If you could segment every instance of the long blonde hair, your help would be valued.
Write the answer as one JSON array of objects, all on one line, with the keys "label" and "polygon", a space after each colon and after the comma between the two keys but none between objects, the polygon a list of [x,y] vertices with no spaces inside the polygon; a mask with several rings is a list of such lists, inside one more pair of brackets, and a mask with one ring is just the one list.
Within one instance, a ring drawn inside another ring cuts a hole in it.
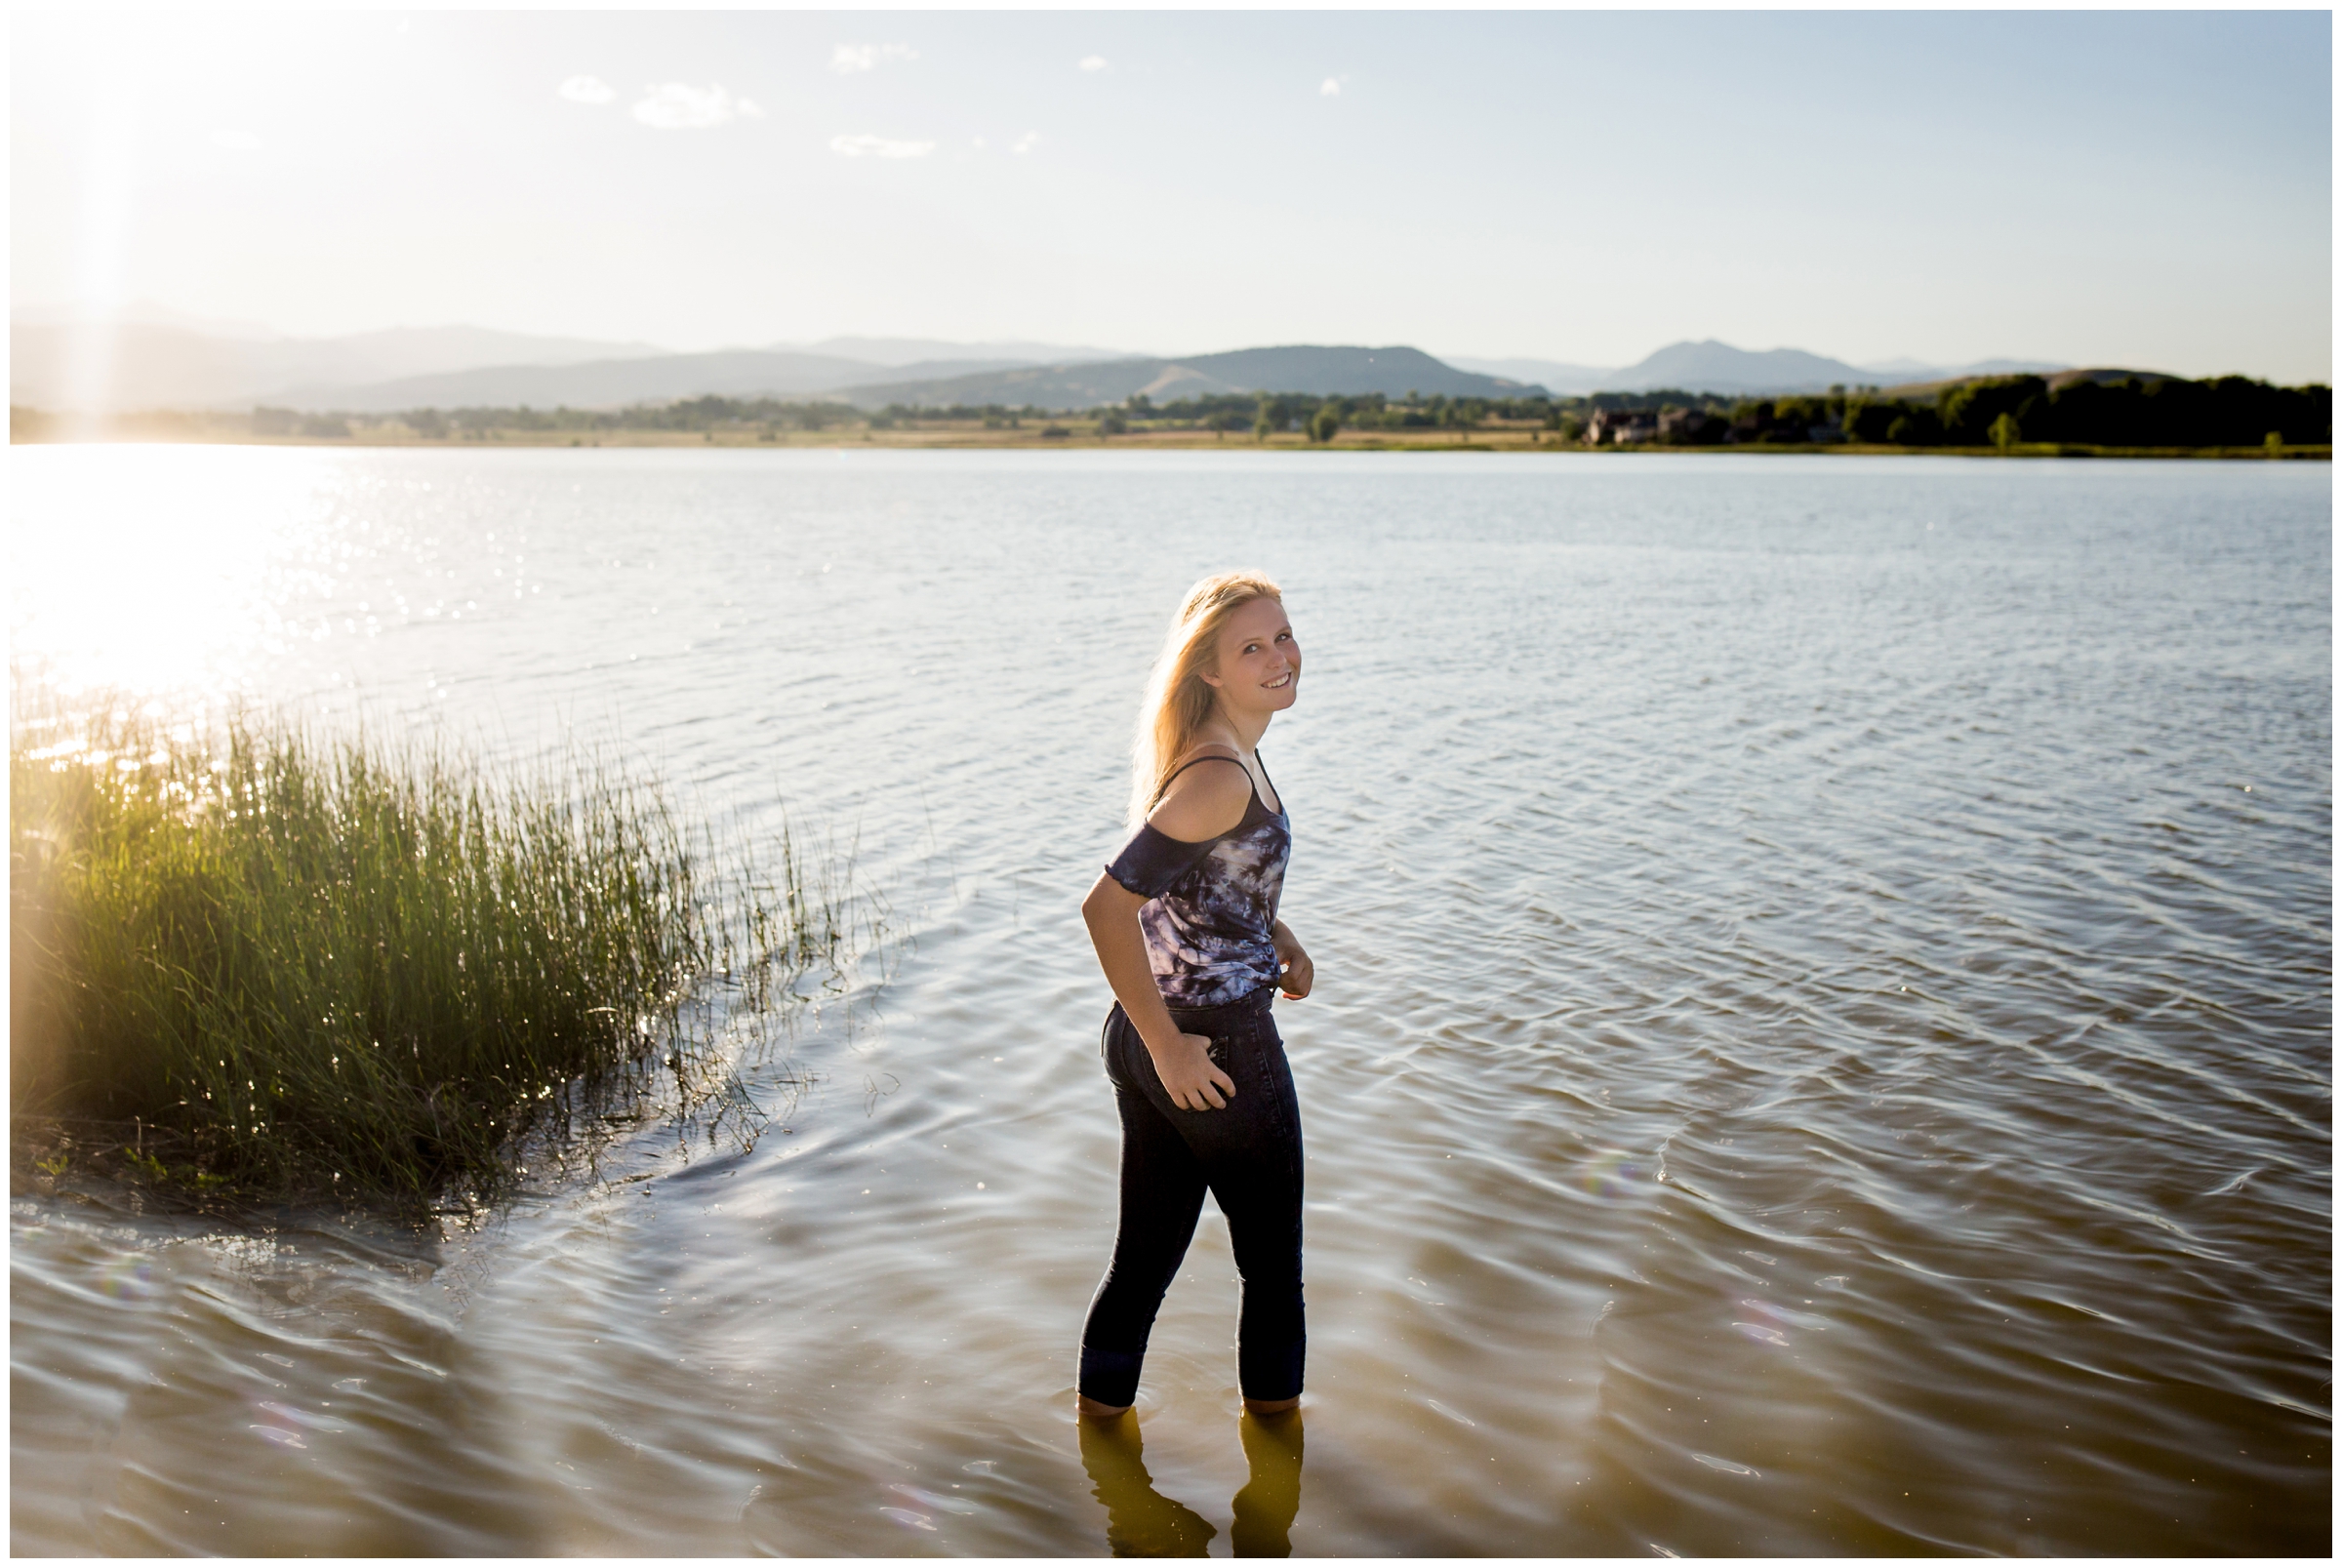
[{"label": "long blonde hair", "polygon": [[1196,736],[1215,710],[1216,691],[1200,677],[1216,665],[1218,635],[1231,616],[1243,605],[1259,598],[1281,599],[1281,588],[1258,572],[1234,571],[1204,578],[1188,591],[1173,619],[1148,685],[1135,735],[1129,823],[1133,830],[1147,819],[1170,779],[1171,771],[1194,744]]}]

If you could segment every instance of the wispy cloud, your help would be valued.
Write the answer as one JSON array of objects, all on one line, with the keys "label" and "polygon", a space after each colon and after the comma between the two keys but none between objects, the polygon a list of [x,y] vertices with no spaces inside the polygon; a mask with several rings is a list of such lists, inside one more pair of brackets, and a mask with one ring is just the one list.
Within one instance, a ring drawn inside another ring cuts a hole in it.
[{"label": "wispy cloud", "polygon": [[248,152],[261,150],[263,145],[262,138],[250,130],[222,128],[211,132],[209,139],[211,145],[229,151]]},{"label": "wispy cloud", "polygon": [[1029,153],[1043,141],[1038,132],[1029,131],[1012,144],[1010,150],[1017,154]]},{"label": "wispy cloud", "polygon": [[1320,96],[1329,97],[1341,96],[1342,90],[1342,84],[1338,78],[1328,77],[1323,80],[1319,89]]},{"label": "wispy cloud", "polygon": [[841,74],[848,74],[870,71],[885,61],[918,59],[915,49],[898,43],[881,44],[836,45],[828,66],[829,71]]},{"label": "wispy cloud", "polygon": [[1103,71],[1110,68],[1108,60],[1100,56],[1092,55],[1082,59],[1078,63],[1078,68],[1084,71]]},{"label": "wispy cloud", "polygon": [[749,99],[730,95],[719,83],[701,89],[682,83],[666,83],[645,87],[646,96],[632,106],[633,117],[644,125],[663,130],[714,128],[741,119],[762,119],[765,113]]},{"label": "wispy cloud", "polygon": [[591,105],[607,104],[617,98],[615,90],[596,77],[589,75],[578,75],[565,79],[558,88],[559,97],[573,102]]},{"label": "wispy cloud", "polygon": [[855,157],[869,156],[894,159],[926,157],[935,150],[936,144],[933,141],[909,141],[889,139],[872,135],[841,135],[831,138],[829,144],[832,151],[842,156]]}]

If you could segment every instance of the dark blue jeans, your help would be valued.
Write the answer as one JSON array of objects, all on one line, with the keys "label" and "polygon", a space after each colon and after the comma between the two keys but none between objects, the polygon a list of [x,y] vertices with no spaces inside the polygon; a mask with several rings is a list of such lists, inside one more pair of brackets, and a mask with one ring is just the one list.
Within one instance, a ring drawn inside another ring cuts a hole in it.
[{"label": "dark blue jeans", "polygon": [[1227,1220],[1243,1291],[1238,1339],[1239,1384],[1245,1398],[1263,1401],[1288,1400],[1301,1392],[1306,1346],[1301,1266],[1303,1167],[1299,1115],[1291,1074],[1271,1011],[1272,985],[1218,1008],[1170,1010],[1181,1030],[1212,1038],[1216,1064],[1235,1082],[1236,1094],[1223,1108],[1194,1111],[1178,1108],[1162,1086],[1146,1046],[1117,1002],[1106,1021],[1101,1049],[1122,1121],[1119,1222],[1112,1261],[1091,1306],[1081,1345],[1079,1389],[1090,1399],[1116,1407],[1134,1402],[1148,1340],[1162,1299],[1184,1257],[1208,1188]]}]

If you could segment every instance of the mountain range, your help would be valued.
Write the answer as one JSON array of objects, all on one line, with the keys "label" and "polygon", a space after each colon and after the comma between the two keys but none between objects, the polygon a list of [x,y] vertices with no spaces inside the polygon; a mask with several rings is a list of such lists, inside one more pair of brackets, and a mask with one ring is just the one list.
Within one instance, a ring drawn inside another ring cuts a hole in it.
[{"label": "mountain range", "polygon": [[383,331],[330,339],[257,337],[150,319],[108,323],[19,318],[10,325],[11,402],[55,409],[232,408],[284,399],[295,387],[352,388],[398,378],[512,364],[555,366],[597,360],[657,358],[666,351],[651,345],[530,336],[462,326]]},{"label": "mountain range", "polygon": [[1556,394],[1582,394],[1599,390],[1638,392],[1666,388],[1736,394],[1821,392],[1833,385],[1887,384],[1953,380],[1972,376],[2045,373],[2067,368],[2053,362],[1998,358],[1952,366],[1908,359],[1858,365],[1792,348],[1753,351],[1709,340],[1674,343],[1628,367],[1601,367],[1530,359],[1488,359],[1451,354],[1446,360],[1457,367],[1534,382]]},{"label": "mountain range", "polygon": [[1436,357],[1410,346],[1290,345],[1171,356],[1023,341],[977,342],[857,337],[684,354],[651,344],[523,335],[464,326],[395,329],[338,338],[298,339],[240,324],[202,322],[152,311],[107,321],[21,310],[11,319],[11,403],[52,410],[244,409],[260,404],[367,415],[422,407],[612,407],[707,395],[836,398],[873,409],[891,403],[1088,408],[1143,393],[1159,402],[1194,395],[1284,391],[1496,397],[1669,388],[1730,394],[1821,391],[1834,384],[1933,382],[1970,375],[2061,370],[2043,361],[1996,360],[1952,367],[1903,359],[1863,367],[1792,348],[1749,352],[1716,341],[1675,343],[1629,367],[1603,367],[1529,358]]},{"label": "mountain range", "polygon": [[840,395],[861,406],[877,407],[892,403],[934,406],[998,404],[1070,410],[1120,402],[1141,393],[1158,402],[1206,395],[1297,391],[1349,395],[1379,392],[1394,398],[1411,393],[1490,398],[1532,395],[1536,388],[1524,382],[1457,369],[1416,348],[1288,345],[1170,358],[1137,357],[1080,365],[1031,366],[933,380],[906,380],[852,387]]}]

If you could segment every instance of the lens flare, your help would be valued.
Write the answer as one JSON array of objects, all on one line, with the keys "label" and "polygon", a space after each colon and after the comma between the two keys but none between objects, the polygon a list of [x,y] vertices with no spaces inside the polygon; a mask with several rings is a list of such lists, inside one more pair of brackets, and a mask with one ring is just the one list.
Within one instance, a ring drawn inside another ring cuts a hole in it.
[{"label": "lens flare", "polygon": [[133,1254],[114,1259],[101,1273],[99,1287],[101,1294],[114,1301],[135,1301],[147,1299],[154,1294],[150,1262],[145,1257]]},{"label": "lens flare", "polygon": [[1643,1169],[1632,1154],[1619,1150],[1606,1150],[1588,1162],[1584,1169],[1582,1186],[1590,1195],[1604,1198],[1618,1198],[1626,1195],[1633,1185],[1642,1177]]}]

